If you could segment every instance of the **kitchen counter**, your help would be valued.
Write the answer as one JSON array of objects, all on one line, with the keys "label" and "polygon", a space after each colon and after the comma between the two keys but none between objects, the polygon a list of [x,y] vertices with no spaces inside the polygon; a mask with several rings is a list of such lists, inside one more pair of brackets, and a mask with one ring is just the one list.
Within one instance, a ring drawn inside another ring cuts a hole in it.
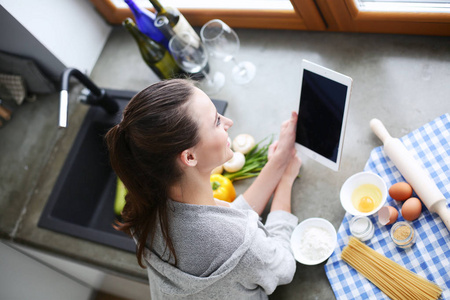
[{"label": "kitchen counter", "polygon": [[[241,86],[231,83],[231,64],[211,60],[211,69],[224,72],[227,80],[226,87],[212,98],[228,100],[226,116],[234,120],[234,125],[229,131],[231,139],[239,133],[250,133],[260,140],[271,134],[278,134],[281,122],[288,118],[298,100],[301,59],[306,59],[352,77],[353,85],[340,172],[334,172],[313,161],[305,159],[298,179],[294,186],[292,210],[300,221],[312,217],[326,218],[338,229],[345,212],[339,203],[339,189],[347,177],[363,169],[371,150],[382,144],[369,128],[369,120],[375,117],[383,121],[392,136],[400,137],[441,115],[450,111],[450,39],[443,37],[334,33],[237,29],[241,42],[241,50],[236,59],[253,61],[257,69],[256,78],[249,84]],[[82,88],[76,83],[70,91],[69,124],[67,129],[57,129],[59,94],[41,96],[36,102],[26,103],[16,111],[11,121],[0,130],[0,237],[110,272],[146,282],[146,271],[139,268],[133,254],[36,227],[37,223],[87,109],[84,105],[76,103],[76,96]],[[139,90],[158,80],[142,60],[137,47],[131,37],[120,26],[113,31],[90,77],[100,87],[116,89]],[[329,299],[335,297],[325,274],[324,263],[317,266],[298,265],[293,283],[277,288],[272,299]],[[243,192],[252,180],[244,180],[235,184],[238,193]]]}]

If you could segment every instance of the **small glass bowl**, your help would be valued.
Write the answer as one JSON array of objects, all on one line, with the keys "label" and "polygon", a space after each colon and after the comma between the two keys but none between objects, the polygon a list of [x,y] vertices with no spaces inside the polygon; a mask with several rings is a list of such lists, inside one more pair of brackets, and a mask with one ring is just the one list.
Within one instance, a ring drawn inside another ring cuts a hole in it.
[{"label": "small glass bowl", "polygon": [[[388,192],[386,184],[384,180],[378,175],[374,173],[370,172],[359,172],[347,178],[341,188],[340,193],[340,201],[343,208],[349,213],[354,216],[369,216],[377,213],[380,208],[384,206],[387,198]],[[372,184],[378,187],[381,193],[381,201],[378,206],[369,212],[361,212],[354,207],[351,198],[354,190],[363,184]]]},{"label": "small glass bowl", "polygon": [[404,249],[409,248],[413,245],[414,245],[416,238],[416,234],[414,229],[409,223],[403,221],[399,222],[398,222],[393,225],[390,231],[390,235],[392,240],[396,245],[397,247],[402,248]]},{"label": "small glass bowl", "polygon": [[374,234],[374,227],[372,222],[368,217],[362,216],[355,216],[350,222],[350,230],[352,235],[357,238],[361,241],[366,241],[372,238]]}]

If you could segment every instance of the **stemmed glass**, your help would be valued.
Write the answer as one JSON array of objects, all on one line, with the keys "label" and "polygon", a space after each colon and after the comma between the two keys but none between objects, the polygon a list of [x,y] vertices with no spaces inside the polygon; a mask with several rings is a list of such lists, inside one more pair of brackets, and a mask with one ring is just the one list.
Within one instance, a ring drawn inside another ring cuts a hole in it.
[{"label": "stemmed glass", "polygon": [[183,33],[175,35],[169,40],[169,50],[177,64],[185,71],[193,74],[201,72],[205,78],[205,79],[200,82],[199,86],[206,94],[213,94],[219,91],[224,86],[225,80],[223,73],[217,72],[212,75],[212,77],[204,70],[208,62],[208,54],[204,46],[199,39],[194,37],[187,32],[183,32]]},{"label": "stemmed glass", "polygon": [[226,23],[218,19],[213,19],[204,24],[200,32],[201,38],[210,55],[222,59],[227,62],[231,60],[236,64],[232,70],[232,78],[235,83],[240,84],[245,84],[251,81],[255,77],[256,68],[253,63],[247,61],[238,63],[235,58],[240,46],[239,38],[233,29],[229,27]]}]

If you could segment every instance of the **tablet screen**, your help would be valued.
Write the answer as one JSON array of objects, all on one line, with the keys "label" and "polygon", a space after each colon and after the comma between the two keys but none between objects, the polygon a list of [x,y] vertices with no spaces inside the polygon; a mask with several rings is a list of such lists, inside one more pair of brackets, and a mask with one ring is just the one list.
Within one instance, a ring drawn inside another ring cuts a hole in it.
[{"label": "tablet screen", "polygon": [[311,157],[321,163],[337,171],[339,167],[345,127],[350,91],[352,82],[351,78],[307,61],[303,61],[301,91],[300,95],[299,114],[297,126],[296,141],[300,148],[300,151]]}]

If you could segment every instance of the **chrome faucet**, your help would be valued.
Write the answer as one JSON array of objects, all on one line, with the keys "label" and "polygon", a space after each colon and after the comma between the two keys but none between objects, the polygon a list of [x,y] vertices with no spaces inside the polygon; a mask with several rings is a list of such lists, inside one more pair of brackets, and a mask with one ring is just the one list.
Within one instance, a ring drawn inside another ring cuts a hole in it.
[{"label": "chrome faucet", "polygon": [[62,127],[67,127],[68,107],[68,92],[69,80],[72,75],[79,80],[89,91],[89,93],[85,94],[82,100],[83,103],[102,106],[108,114],[113,114],[119,111],[119,106],[116,101],[107,94],[105,90],[99,88],[84,74],[78,70],[74,68],[68,68],[63,72],[61,80],[60,103],[59,126]]}]

